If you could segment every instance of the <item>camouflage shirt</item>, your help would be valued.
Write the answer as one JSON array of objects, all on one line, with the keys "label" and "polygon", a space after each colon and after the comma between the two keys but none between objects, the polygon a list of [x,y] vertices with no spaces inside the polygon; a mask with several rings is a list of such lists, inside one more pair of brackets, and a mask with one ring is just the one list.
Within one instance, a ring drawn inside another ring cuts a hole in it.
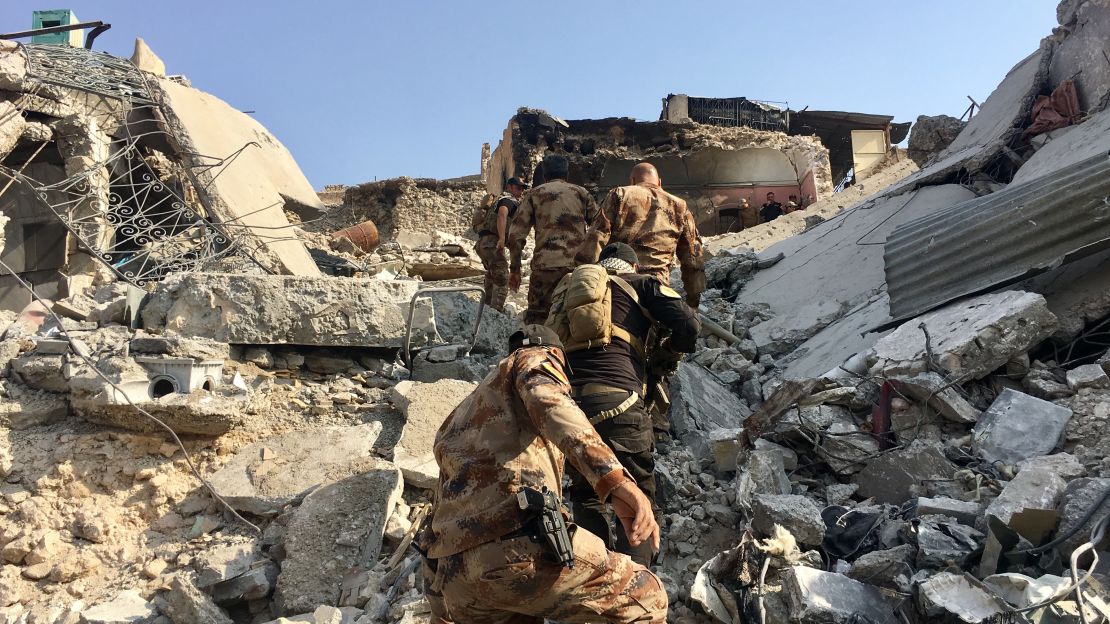
[{"label": "camouflage shirt", "polygon": [[535,269],[571,268],[575,266],[575,255],[584,240],[587,226],[598,212],[596,204],[586,189],[562,180],[556,180],[535,187],[525,194],[511,222],[507,245],[510,251],[510,267],[513,272],[519,272],[521,265],[521,253],[530,230],[534,227],[536,232],[536,242],[531,266]]},{"label": "camouflage shirt", "polygon": [[521,349],[508,356],[448,417],[436,435],[433,451],[441,473],[430,528],[425,531],[422,546],[431,558],[438,559],[487,543],[522,527],[523,521],[515,495],[523,486],[560,492],[565,458],[592,484],[600,500],[606,500],[612,490],[631,478],[571,398],[561,351],[535,347]]},{"label": "camouflage shirt", "polygon": [[665,284],[669,283],[669,273],[676,254],[680,263],[684,287],[687,295],[698,295],[705,290],[704,260],[701,242],[693,215],[688,211],[685,201],[666,192],[654,184],[642,183],[635,185],[614,188],[607,196],[597,217],[593,222],[577,258],[579,264],[596,262],[602,248],[610,242],[624,242],[635,250],[639,259],[639,272],[657,277]]}]

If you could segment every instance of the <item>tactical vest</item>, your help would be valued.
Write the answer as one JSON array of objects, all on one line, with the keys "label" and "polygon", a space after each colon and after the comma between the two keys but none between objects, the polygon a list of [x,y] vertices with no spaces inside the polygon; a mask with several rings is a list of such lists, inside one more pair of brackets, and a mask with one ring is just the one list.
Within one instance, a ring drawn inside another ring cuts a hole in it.
[{"label": "tactical vest", "polygon": [[554,290],[550,312],[545,324],[558,334],[566,352],[605,346],[612,342],[614,336],[630,344],[642,357],[646,354],[643,341],[612,321],[612,288],[618,288],[631,297],[636,306],[640,305],[637,293],[629,283],[617,276],[608,274],[605,268],[597,264],[580,265],[561,279]]},{"label": "tactical vest", "polygon": [[[518,204],[518,200],[510,193],[502,191],[501,195],[494,198],[489,203],[483,202],[482,211],[482,217],[480,220],[476,218],[474,224],[474,229],[478,234],[489,233],[497,234],[497,206],[502,200],[507,198],[512,202],[514,206]],[[508,220],[512,219],[515,208],[510,207],[508,213]],[[492,198],[492,195],[488,195],[487,198]]]}]

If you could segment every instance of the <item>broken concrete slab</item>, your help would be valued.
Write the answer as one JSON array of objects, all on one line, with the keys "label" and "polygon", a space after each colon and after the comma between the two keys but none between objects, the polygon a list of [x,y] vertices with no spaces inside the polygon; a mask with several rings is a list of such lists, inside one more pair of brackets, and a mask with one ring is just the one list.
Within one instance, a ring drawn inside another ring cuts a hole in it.
[{"label": "broken concrete slab", "polygon": [[924,323],[931,339],[930,346],[937,366],[946,371],[950,377],[968,381],[984,377],[1018,354],[1026,352],[1056,330],[1056,317],[1049,311],[1044,297],[1038,294],[1018,291],[1005,291],[982,295],[952,304],[908,321],[876,343],[868,355],[871,374],[887,378],[922,373],[929,370],[925,334],[920,327]]},{"label": "broken concrete slab", "polygon": [[1018,474],[1004,486],[1003,491],[987,506],[986,513],[995,516],[1004,523],[1009,523],[1013,515],[1025,509],[1055,509],[1058,501],[1066,486],[1066,482],[1055,470],[1051,461],[1040,462],[1036,459],[1027,461]]},{"label": "broken concrete slab", "polygon": [[[433,299],[435,326],[440,336],[447,342],[469,345],[474,336],[474,329],[480,305],[476,297],[467,293],[444,293],[435,295]],[[482,313],[482,318],[473,352],[487,354],[502,354],[507,352],[509,335],[516,329],[516,320],[499,311],[486,307]]]},{"label": "broken concrete slab", "polygon": [[64,396],[56,393],[41,391],[30,391],[22,393],[18,396],[9,396],[0,402],[0,427],[5,427],[16,430],[59,422],[69,416],[69,403]]},{"label": "broken concrete slab", "polygon": [[159,283],[141,313],[146,330],[165,331],[191,337],[210,338],[221,342],[258,345],[283,344],[329,346],[402,346],[405,329],[405,319],[400,304],[406,308],[419,283],[414,281],[268,275],[194,273],[171,276]]},{"label": "broken concrete slab", "polygon": [[924,115],[919,115],[911,128],[907,146],[908,157],[922,167],[950,145],[965,127],[967,122],[947,115],[928,116]]},{"label": "broken concrete slab", "polygon": [[901,385],[899,389],[908,396],[925,403],[938,412],[946,419],[954,422],[973,423],[978,421],[981,411],[977,409],[959,393],[956,386],[951,384],[937,373],[929,371],[912,376],[896,378]]},{"label": "broken concrete slab", "polygon": [[984,622],[997,615],[1012,610],[1009,606],[983,589],[971,583],[965,576],[946,572],[942,572],[930,577],[919,585],[916,600],[920,611],[932,621],[942,621],[947,614],[955,615],[965,622]]},{"label": "broken concrete slab", "polygon": [[1073,390],[1078,390],[1082,388],[1110,388],[1110,377],[1099,363],[1080,366],[1068,371],[1066,375],[1068,387]]},{"label": "broken concrete slab", "polygon": [[1072,416],[1071,409],[1006,388],[984,413],[973,429],[973,451],[988,461],[1015,464],[1023,460],[1048,454],[1058,445]]},{"label": "broken concrete slab", "polygon": [[212,600],[221,605],[232,605],[238,603],[261,599],[270,595],[275,587],[280,570],[277,564],[269,560],[259,560],[252,563],[249,570],[233,578],[217,583],[206,589],[211,596]]},{"label": "broken concrete slab", "polygon": [[199,554],[193,564],[197,572],[196,586],[203,589],[237,577],[248,571],[254,562],[261,558],[259,543],[252,541],[229,544],[206,550]]},{"label": "broken concrete slab", "polygon": [[772,535],[774,525],[779,525],[788,530],[800,543],[812,546],[820,545],[825,535],[825,524],[821,514],[821,509],[807,497],[798,495],[756,494],[752,501],[752,527],[766,536]]},{"label": "broken concrete slab", "polygon": [[474,391],[476,384],[452,379],[446,379],[431,383],[403,381],[392,389],[391,400],[404,416],[405,422],[400,439],[394,449],[394,462],[401,470],[407,483],[416,487],[431,489],[438,484],[439,470],[432,452],[436,434],[444,421],[456,407]]},{"label": "broken concrete slab", "polygon": [[[236,239],[253,251],[252,255],[270,269],[292,275],[319,276],[320,272],[302,242],[296,237],[283,209],[287,204],[294,213],[300,211],[311,217],[318,216],[323,206],[310,184],[286,148],[256,120],[211,95],[164,78],[152,83],[165,104],[161,107],[171,132],[181,143],[181,156],[193,167],[200,182],[198,189],[208,196],[206,204],[217,221],[235,224]],[[212,167],[208,156],[236,157],[222,166]]]},{"label": "broken concrete slab", "polygon": [[353,474],[363,459],[370,456],[374,445],[383,427],[379,421],[353,427],[332,427],[282,434],[248,445],[239,451],[210,478],[212,485],[237,510],[258,515],[272,514],[320,483],[345,478]]},{"label": "broken concrete slab", "polygon": [[801,566],[786,568],[783,583],[783,592],[791,614],[791,621],[801,624],[884,624],[895,620],[893,608],[878,588],[867,584],[861,583],[843,575]]},{"label": "broken concrete slab", "polygon": [[918,497],[916,504],[916,513],[921,516],[932,515],[940,515],[952,517],[962,524],[969,526],[974,526],[982,516],[983,508],[979,502],[963,501],[946,497]]},{"label": "broken concrete slab", "polygon": [[163,334],[155,335],[139,330],[129,342],[129,352],[133,354],[156,355],[166,355],[181,358],[191,358],[197,361],[224,360],[229,359],[229,345],[225,342],[202,338],[190,338],[175,334]]},{"label": "broken concrete slab", "polygon": [[381,549],[387,518],[402,495],[403,483],[400,472],[392,463],[369,457],[357,463],[358,468],[353,476],[323,486],[308,496],[289,521],[285,544],[286,554],[273,599],[280,612],[288,614],[303,613],[321,605],[338,604],[342,577],[353,565],[368,569],[375,564]]},{"label": "broken concrete slab", "polygon": [[948,516],[920,516],[914,523],[916,529],[914,535],[918,548],[916,560],[918,567],[930,569],[937,568],[945,568],[952,565],[963,568],[968,564],[974,554],[979,552],[986,537],[983,533],[969,526],[959,524]]},{"label": "broken concrete slab", "polygon": [[870,461],[862,471],[857,474],[854,480],[860,487],[858,493],[864,497],[873,497],[879,502],[899,505],[918,495],[927,493],[929,489],[927,485],[930,481],[952,479],[956,471],[957,467],[945,457],[941,449],[935,446],[915,441],[910,447],[890,452]]},{"label": "broken concrete slab", "polygon": [[709,440],[712,432],[719,429],[736,429],[752,411],[725,386],[717,381],[710,372],[699,366],[682,362],[670,383],[670,392],[672,403],[670,414],[674,434],[685,442],[696,457],[706,458],[710,457]]},{"label": "broken concrete slab", "polygon": [[81,613],[81,624],[154,624],[159,616],[157,609],[153,605],[142,598],[136,590],[127,590],[120,593],[113,599],[90,608]]},{"label": "broken concrete slab", "polygon": [[783,458],[781,454],[772,450],[756,450],[751,452],[749,457],[736,479],[735,485],[736,497],[736,504],[740,509],[749,510],[754,496],[762,494],[787,495],[791,493],[792,489],[789,478],[784,469]]},{"label": "broken concrete slab", "polygon": [[166,615],[175,624],[232,624],[231,618],[213,602],[211,598],[200,590],[186,577],[180,574],[175,574],[170,583],[169,590],[165,595],[166,605]]},{"label": "broken concrete slab", "polygon": [[869,552],[862,555],[855,560],[847,573],[848,577],[858,581],[903,592],[909,587],[910,579],[914,573],[913,564],[917,550],[912,545],[904,544],[893,548]]}]

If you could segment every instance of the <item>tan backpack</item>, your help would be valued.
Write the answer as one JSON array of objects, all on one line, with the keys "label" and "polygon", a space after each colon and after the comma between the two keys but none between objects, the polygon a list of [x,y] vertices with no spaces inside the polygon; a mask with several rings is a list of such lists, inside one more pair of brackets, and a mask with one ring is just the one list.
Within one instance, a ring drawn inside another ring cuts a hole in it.
[{"label": "tan backpack", "polygon": [[612,288],[617,287],[630,296],[638,306],[639,302],[637,293],[626,281],[615,275],[609,275],[603,266],[596,264],[580,265],[560,280],[553,293],[550,311],[545,324],[558,334],[566,353],[610,344],[614,336],[627,342],[643,356],[645,347],[642,341],[623,328],[612,323]]},{"label": "tan backpack", "polygon": [[501,197],[491,194],[486,194],[479,205],[474,210],[472,215],[471,228],[474,233],[480,233],[485,229],[486,224],[489,220],[489,213],[496,202]]}]

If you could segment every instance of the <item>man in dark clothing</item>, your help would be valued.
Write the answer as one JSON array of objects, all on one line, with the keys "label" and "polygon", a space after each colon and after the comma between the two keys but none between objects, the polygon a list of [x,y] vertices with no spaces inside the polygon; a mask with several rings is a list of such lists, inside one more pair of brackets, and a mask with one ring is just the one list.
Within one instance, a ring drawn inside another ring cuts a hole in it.
[{"label": "man in dark clothing", "polygon": [[[636,346],[614,335],[609,345],[567,352],[574,399],[644,493],[655,503],[654,452],[654,436],[651,416],[645,408],[646,355],[642,350],[653,330],[653,322],[670,331],[670,335],[658,348],[674,361],[694,351],[700,324],[695,313],[685,304],[679,294],[650,276],[636,274],[637,255],[626,243],[611,243],[601,252],[599,264],[628,284],[636,296],[636,300],[623,287],[611,286],[611,319],[613,324],[627,331]],[[632,546],[621,531],[616,531],[615,545],[611,539],[611,520],[603,504],[592,491],[587,480],[573,470],[568,470],[572,481],[569,493],[573,506],[575,522],[605,540],[615,551],[630,555],[633,560],[646,566],[653,556],[647,545]]]},{"label": "man in dark clothing", "polygon": [[783,215],[783,211],[782,204],[775,201],[775,195],[773,191],[766,194],[767,201],[762,206],[760,210],[760,214],[763,222],[766,223],[774,220]]},{"label": "man in dark clothing", "polygon": [[527,185],[517,177],[512,177],[505,182],[505,190],[486,214],[475,249],[485,268],[485,303],[499,311],[503,311],[508,292],[509,266],[505,253],[506,241],[510,222],[514,215]]}]

